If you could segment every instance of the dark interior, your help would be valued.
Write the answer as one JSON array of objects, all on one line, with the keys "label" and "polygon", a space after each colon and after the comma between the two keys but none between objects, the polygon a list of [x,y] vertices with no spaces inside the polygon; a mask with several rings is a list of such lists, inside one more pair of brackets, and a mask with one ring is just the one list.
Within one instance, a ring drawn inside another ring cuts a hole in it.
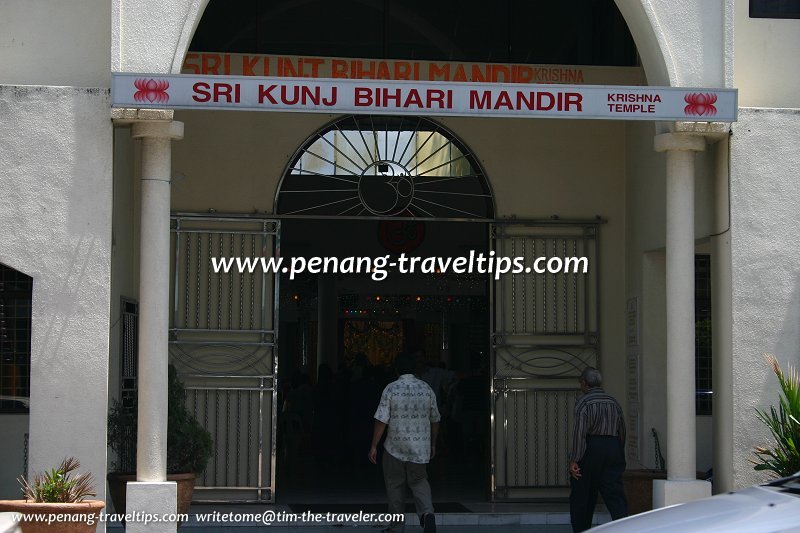
[{"label": "dark interior", "polygon": [[[336,323],[338,349],[330,372],[320,370],[321,357],[317,354],[318,309],[317,275],[281,279],[278,446],[277,494],[280,502],[305,505],[321,498],[368,503],[383,494],[382,470],[367,460],[375,410],[383,388],[397,377],[391,364],[397,351],[419,351],[418,375],[437,374],[446,384],[437,390],[442,418],[438,454],[428,467],[436,502],[485,501],[488,484],[488,287],[485,277],[390,273],[384,281],[373,281],[370,276],[338,275],[335,281],[338,304]],[[382,248],[378,220],[335,220],[289,219],[282,221],[281,256],[378,256],[388,252]],[[408,255],[462,256],[469,249],[487,252],[488,234],[486,224],[471,222],[426,222],[425,235]]]},{"label": "dark interior", "polygon": [[402,0],[239,0],[235,1],[210,0],[190,46],[190,51],[271,54],[382,59],[405,59],[502,63],[626,66],[636,66],[638,61],[633,40],[613,0],[563,0],[556,2],[534,2],[527,0],[501,0],[490,2],[475,0],[448,1]]}]

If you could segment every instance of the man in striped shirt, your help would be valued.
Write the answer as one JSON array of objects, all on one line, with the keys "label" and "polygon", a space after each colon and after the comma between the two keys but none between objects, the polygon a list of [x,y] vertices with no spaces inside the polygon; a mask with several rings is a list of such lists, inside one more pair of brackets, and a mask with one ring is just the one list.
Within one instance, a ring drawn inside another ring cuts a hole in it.
[{"label": "man in striped shirt", "polygon": [[588,367],[582,372],[579,381],[583,396],[576,402],[572,443],[569,470],[571,477],[570,510],[573,532],[590,530],[598,492],[600,492],[613,521],[627,515],[627,502],[623,490],[622,475],[626,466],[624,451],[626,432],[622,409],[616,400],[602,389],[602,376],[596,368]]}]

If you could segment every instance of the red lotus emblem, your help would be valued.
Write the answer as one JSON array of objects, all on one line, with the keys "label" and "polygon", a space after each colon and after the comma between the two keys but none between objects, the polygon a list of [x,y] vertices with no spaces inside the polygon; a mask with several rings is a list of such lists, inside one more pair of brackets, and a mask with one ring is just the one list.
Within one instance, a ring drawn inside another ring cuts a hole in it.
[{"label": "red lotus emblem", "polygon": [[706,116],[716,116],[717,110],[714,104],[717,100],[718,96],[714,93],[689,93],[684,96],[684,99],[687,104],[684,109],[685,114],[689,115]]},{"label": "red lotus emblem", "polygon": [[169,96],[166,91],[169,87],[169,83],[167,80],[145,79],[141,78],[134,81],[134,86],[138,89],[134,96],[135,101],[140,102],[158,103],[162,104],[169,102]]},{"label": "red lotus emblem", "polygon": [[379,241],[386,250],[397,253],[404,252],[410,252],[414,250],[423,242],[425,235],[425,222],[401,220],[381,220],[378,226]]}]

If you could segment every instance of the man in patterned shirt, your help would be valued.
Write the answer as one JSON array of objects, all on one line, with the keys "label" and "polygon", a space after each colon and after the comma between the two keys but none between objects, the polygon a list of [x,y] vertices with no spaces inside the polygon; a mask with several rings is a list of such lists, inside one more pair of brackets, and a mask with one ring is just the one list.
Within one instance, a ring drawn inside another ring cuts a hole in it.
[{"label": "man in patterned shirt", "polygon": [[[396,357],[394,365],[399,378],[385,387],[376,412],[372,443],[368,456],[372,464],[377,464],[377,446],[388,425],[382,463],[390,513],[404,513],[406,480],[412,491],[417,512],[425,533],[434,533],[436,529],[430,486],[427,479],[426,465],[435,455],[440,416],[435,395],[429,385],[415,377],[416,362],[412,354],[402,353]],[[395,533],[404,531],[404,522],[391,523],[388,531]]]},{"label": "man in patterned shirt", "polygon": [[624,452],[626,432],[622,410],[617,401],[603,390],[601,373],[596,369],[588,366],[581,374],[579,382],[584,395],[576,402],[572,446],[569,469],[571,477],[570,510],[573,532],[584,531],[590,529],[598,492],[599,491],[613,520],[627,516],[627,502],[623,490],[622,475],[626,467]]}]

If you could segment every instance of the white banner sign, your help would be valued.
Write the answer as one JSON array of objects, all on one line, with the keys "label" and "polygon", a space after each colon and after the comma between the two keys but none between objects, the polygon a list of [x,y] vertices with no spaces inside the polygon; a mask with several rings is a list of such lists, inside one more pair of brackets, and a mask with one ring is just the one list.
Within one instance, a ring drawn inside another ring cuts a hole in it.
[{"label": "white banner sign", "polygon": [[184,109],[218,109],[331,113],[340,114],[397,114],[447,116],[540,117],[621,120],[709,121],[731,122],[736,120],[737,94],[736,89],[705,89],[683,88],[544,85],[540,84],[452,83],[374,80],[286,78],[282,77],[166,75],[115,73],[112,79],[112,107]]}]

